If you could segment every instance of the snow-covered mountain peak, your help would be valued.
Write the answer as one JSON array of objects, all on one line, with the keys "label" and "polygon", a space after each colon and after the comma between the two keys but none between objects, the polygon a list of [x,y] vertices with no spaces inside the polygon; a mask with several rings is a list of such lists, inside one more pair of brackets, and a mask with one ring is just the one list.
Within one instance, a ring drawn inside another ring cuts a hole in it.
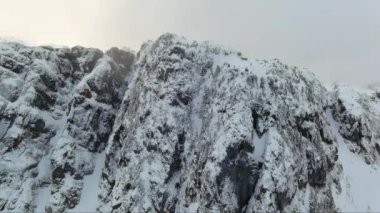
[{"label": "snow-covered mountain peak", "polygon": [[[283,63],[278,60],[250,60],[237,51],[229,50],[208,42],[199,43],[173,34],[164,34],[155,41],[146,42],[137,54],[126,49],[112,48],[105,52],[92,48],[75,47],[71,48],[31,47],[16,43],[2,42],[0,49],[0,211],[24,211],[73,212],[86,211],[117,212],[193,212],[322,211],[375,211],[380,209],[373,196],[363,193],[377,185],[379,154],[380,97],[377,89],[362,89],[344,85],[326,87],[310,72]],[[368,175],[368,183],[356,174],[357,169]]]}]

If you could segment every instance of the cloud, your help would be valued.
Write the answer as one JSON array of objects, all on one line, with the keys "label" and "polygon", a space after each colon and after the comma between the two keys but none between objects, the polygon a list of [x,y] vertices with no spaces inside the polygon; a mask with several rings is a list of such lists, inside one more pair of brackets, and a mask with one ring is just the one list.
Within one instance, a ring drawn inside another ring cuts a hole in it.
[{"label": "cloud", "polygon": [[54,43],[72,46],[78,44],[106,49],[112,46],[127,46],[138,50],[143,41],[156,38],[162,33],[173,32],[194,40],[210,40],[241,51],[250,58],[279,58],[287,63],[308,68],[317,74],[325,82],[342,81],[362,85],[378,82],[380,76],[378,55],[380,48],[380,26],[379,1],[328,0],[312,1],[292,0],[288,1],[220,0],[57,0],[36,0],[32,1],[12,0],[0,0],[0,36],[10,36],[36,44]]}]

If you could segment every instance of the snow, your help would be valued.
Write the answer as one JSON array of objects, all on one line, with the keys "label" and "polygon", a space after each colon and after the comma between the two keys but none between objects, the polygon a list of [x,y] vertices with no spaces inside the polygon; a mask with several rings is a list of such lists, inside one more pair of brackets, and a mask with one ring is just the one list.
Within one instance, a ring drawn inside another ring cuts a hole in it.
[{"label": "snow", "polygon": [[[8,128],[7,134],[10,136],[8,137],[16,138],[22,133],[22,129],[17,125],[13,125],[9,130]],[[22,119],[21,117],[17,117],[15,121],[16,124],[20,124],[22,123]]]},{"label": "snow", "polygon": [[45,206],[47,205],[50,198],[50,190],[51,192],[50,186],[47,186],[39,188],[38,193],[36,197],[35,201],[37,205],[35,212],[45,212]]},{"label": "snow", "polygon": [[204,93],[202,92],[198,92],[200,93],[196,95],[193,101],[194,105],[193,108],[195,109],[193,113],[191,115],[191,125],[193,132],[193,137],[196,138],[201,134],[202,127],[203,123],[203,121],[199,114],[197,113],[201,113],[199,108],[202,104],[202,99],[204,95]]},{"label": "snow", "polygon": [[[74,146],[82,139],[69,137],[76,134],[69,131],[69,121],[74,115],[72,100],[79,96],[78,92],[84,87],[88,88],[87,81],[94,80],[97,86],[101,86],[105,77],[112,75],[120,70],[112,66],[114,58],[105,55],[100,59],[94,68],[90,73],[83,73],[84,64],[93,59],[95,52],[91,49],[85,49],[76,56],[75,60],[79,62],[80,70],[71,70],[72,61],[64,59],[63,55],[70,53],[70,49],[51,50],[51,48],[37,47],[28,47],[21,44],[0,39],[0,114],[6,114],[0,120],[0,140],[4,138],[8,141],[0,146],[0,171],[4,176],[4,181],[0,185],[0,208],[4,208],[4,211],[32,211],[31,207],[36,206],[38,211],[43,212],[46,207],[51,207],[53,212],[66,210],[65,194],[70,193],[80,194],[82,190],[82,181],[73,179],[71,175],[66,175],[63,183],[57,184],[52,181],[52,168],[68,163],[81,174],[88,174],[98,165],[92,175],[84,176],[84,189],[81,202],[77,209],[95,211],[94,203],[97,199],[98,192],[90,192],[98,188],[92,182],[99,182],[101,169],[104,162],[104,155],[95,155],[94,159],[97,163],[91,163],[94,155],[87,150],[83,151],[81,146]],[[34,101],[38,92],[35,88],[46,90],[46,94],[54,98],[54,105],[46,109],[36,107]],[[38,119],[43,119],[44,126],[41,134],[35,135],[29,131],[28,125]],[[99,102],[93,98],[85,101],[92,106],[100,107],[106,111],[117,110],[108,104]],[[3,67],[6,59],[24,68],[16,72]],[[54,90],[44,83],[43,77],[51,78],[55,84]],[[22,138],[22,144],[16,148],[11,148],[14,138]],[[110,130],[101,125],[94,131],[106,135]],[[123,94],[125,90],[118,87],[112,89]],[[82,116],[92,115],[88,109]],[[64,75],[67,70],[73,75],[69,77]],[[83,128],[85,124],[81,123],[76,125]],[[60,80],[64,80],[64,84],[56,83]],[[68,155],[75,157],[69,159]]]},{"label": "snow", "polygon": [[221,67],[225,65],[224,64],[228,63],[228,64],[232,65],[232,67],[237,69],[242,70],[248,69],[250,71],[254,71],[254,74],[260,77],[264,76],[267,70],[260,63],[260,61],[256,60],[244,60],[236,53],[232,51],[230,53],[226,54],[220,53],[214,56],[213,59],[214,59],[213,70],[216,70],[217,66]]},{"label": "snow", "polygon": [[36,177],[40,183],[44,182],[45,180],[50,178],[51,173],[50,156],[51,155],[45,155],[40,161],[37,167],[38,169],[38,176]]},{"label": "snow", "polygon": [[378,165],[369,165],[365,163],[363,159],[349,150],[344,140],[338,131],[338,125],[334,120],[330,110],[327,114],[327,118],[331,126],[332,131],[337,138],[338,144],[338,152],[339,156],[338,160],[342,165],[343,169],[342,176],[340,183],[341,187],[341,194],[335,187],[333,190],[334,199],[337,206],[344,212],[358,212],[373,211],[380,212],[380,204],[378,194],[380,191],[380,186],[379,182],[380,178],[380,169]]},{"label": "snow", "polygon": [[101,174],[102,169],[104,165],[105,159],[105,152],[99,154],[95,154],[94,160],[95,162],[95,167],[93,173],[90,175],[85,176],[83,180],[84,183],[83,188],[81,195],[80,202],[74,209],[69,210],[69,212],[95,212],[97,207],[98,207],[98,199],[97,197],[99,193],[99,185]]},{"label": "snow", "polygon": [[196,137],[200,135],[202,129],[202,125],[203,121],[200,117],[199,115],[194,114],[191,116],[192,126],[192,127],[194,131],[194,136]]},{"label": "snow", "polygon": [[193,213],[197,212],[197,211],[199,207],[199,203],[195,202],[196,203],[191,203],[187,209],[186,208],[186,212]]},{"label": "snow", "polygon": [[366,97],[370,97],[374,91],[372,90],[359,87],[350,86],[342,84],[340,84],[338,88],[338,93],[339,97],[343,104],[349,112],[353,115],[358,116],[362,115],[365,111],[365,109],[364,104],[365,106],[364,99]]},{"label": "snow", "polygon": [[37,161],[31,156],[25,155],[23,154],[25,150],[24,148],[23,150],[17,149],[12,149],[11,151],[6,153],[1,156],[0,157],[0,167],[2,171],[12,172],[13,171],[22,171],[31,166],[37,164]]},{"label": "snow", "polygon": [[75,89],[78,90],[83,89],[81,88],[85,88],[89,87],[87,85],[88,80],[92,79],[96,79],[101,77],[101,75],[111,70],[111,67],[109,63],[109,59],[105,58],[101,58],[97,63],[97,64],[93,70],[92,71],[92,72],[85,76],[84,77],[78,84]]},{"label": "snow", "polygon": [[[120,109],[97,100],[99,94],[91,90],[92,97],[85,99],[86,106],[113,112],[119,111],[114,128],[124,125],[125,129],[121,134],[120,141],[111,141],[107,148],[113,158],[107,166],[116,183],[115,188],[104,185],[99,190],[98,183],[109,184],[105,181],[100,181],[106,153],[95,154],[87,150],[81,136],[87,134],[88,122],[92,115],[91,110],[77,108],[72,99],[79,97],[79,93],[86,89],[90,90],[89,81],[95,82],[96,86],[103,86],[105,76],[113,76],[112,58],[105,55],[89,74],[76,73],[81,79],[67,79],[65,86],[59,86],[57,92],[49,91],[57,95],[56,105],[47,111],[31,107],[31,100],[37,95],[34,86],[39,86],[40,74],[44,73],[56,79],[64,76],[56,75],[58,55],[65,51],[51,54],[42,48],[30,50],[32,55],[43,55],[32,60],[22,55],[29,48],[19,51],[6,45],[4,51],[0,44],[0,52],[20,64],[32,63],[27,74],[16,74],[9,70],[0,68],[3,73],[0,83],[3,87],[0,108],[10,108],[6,112],[11,115],[17,113],[17,120],[8,128],[11,120],[3,120],[0,124],[0,136],[4,134],[14,138],[25,133],[23,117],[43,118],[49,133],[57,133],[41,144],[26,147],[34,151],[31,159],[26,148],[12,150],[0,156],[0,167],[2,172],[21,172],[23,177],[1,188],[0,198],[6,201],[5,211],[25,211],[24,204],[37,204],[36,212],[43,212],[47,206],[58,212],[67,210],[65,194],[76,193],[73,200],[80,203],[68,212],[95,212],[97,208],[110,210],[112,205],[121,203],[120,211],[150,209],[160,198],[155,196],[167,191],[167,202],[180,201],[176,207],[187,212],[220,210],[217,203],[208,209],[203,206],[215,196],[220,196],[220,202],[230,206],[238,206],[237,197],[233,197],[234,183],[227,179],[221,188],[221,194],[215,194],[207,187],[214,187],[215,178],[222,173],[221,164],[226,158],[228,148],[239,145],[243,140],[254,143],[254,151],[248,159],[263,163],[258,186],[263,186],[262,201],[252,195],[252,207],[264,209],[273,204],[277,192],[295,193],[288,210],[306,212],[312,209],[310,202],[327,198],[325,192],[309,184],[303,189],[295,187],[298,176],[294,171],[304,172],[303,149],[293,146],[292,130],[283,128],[287,121],[294,124],[296,116],[323,114],[325,107],[339,104],[329,101],[330,95],[339,98],[349,113],[364,118],[373,116],[365,126],[375,139],[378,135],[378,125],[371,125],[380,116],[380,102],[373,91],[344,86],[327,89],[322,86],[311,72],[301,72],[278,61],[247,60],[238,53],[231,50],[223,50],[216,45],[191,43],[181,38],[166,34],[160,42],[153,43],[141,51],[138,63],[128,79],[128,90]],[[326,183],[327,193],[332,188],[336,205],[343,211],[380,211],[376,194],[380,189],[377,183],[380,178],[380,167],[366,164],[359,154],[352,153],[338,131],[338,127],[329,112],[328,122],[339,143],[323,144],[322,148],[316,147],[321,155],[314,158],[319,161],[323,155],[331,156],[332,150],[338,144],[339,159],[333,170],[340,174],[342,178],[336,178],[341,182],[342,192],[328,179]],[[63,183],[56,184],[52,182],[52,167],[61,166],[69,163],[80,174],[87,174],[83,180],[77,180],[67,173]],[[187,186],[194,186],[193,173],[202,167],[201,183],[204,188],[200,193],[212,192],[209,196],[198,195],[196,199],[186,200],[183,195]],[[178,138],[178,132],[186,131],[186,142],[180,154],[181,168],[169,177],[170,165]],[[177,91],[191,94],[191,101],[189,105],[170,106],[169,97],[174,98]],[[315,120],[305,121],[301,124],[303,129],[315,131],[321,126],[330,131],[322,115],[318,124]],[[176,70],[163,82],[159,80],[157,70],[169,68]],[[257,129],[252,124],[252,105],[262,114]],[[158,133],[156,128],[164,123],[172,129],[167,135]],[[185,55],[168,53],[174,45],[184,49]],[[107,133],[107,126],[101,125],[88,133]],[[93,56],[93,52],[77,59],[81,66]],[[38,177],[30,176],[22,170],[31,168],[34,175],[38,169]],[[139,122],[139,115],[144,115],[149,110],[150,114],[144,122]],[[157,146],[157,150],[146,152],[146,144]],[[130,161],[125,167],[117,162],[125,157]],[[115,87],[115,93],[124,94],[124,90]],[[132,186],[129,191],[123,190],[127,183]],[[257,130],[267,132],[258,138]],[[84,120],[76,119],[76,115],[83,116]],[[32,139],[39,142],[45,138]],[[152,132],[151,136],[145,135],[148,131]],[[16,101],[6,100],[14,97]],[[188,205],[181,207],[182,202]],[[77,131],[69,131],[74,127]]]},{"label": "snow", "polygon": [[[38,176],[36,177],[38,186],[42,185],[45,182],[49,181],[51,175],[50,160],[50,155],[45,155],[40,161],[37,167],[38,169]],[[51,195],[50,193],[51,191],[50,183],[48,186],[42,186],[38,189],[37,194],[34,201],[37,206],[36,207],[35,211],[38,212],[45,212],[45,206],[47,205]]]},{"label": "snow", "polygon": [[255,130],[254,132],[254,138],[253,140],[255,145],[254,150],[254,155],[255,159],[259,159],[261,161],[263,160],[266,146],[266,141],[269,133],[264,134],[262,137],[259,137],[256,132]]}]

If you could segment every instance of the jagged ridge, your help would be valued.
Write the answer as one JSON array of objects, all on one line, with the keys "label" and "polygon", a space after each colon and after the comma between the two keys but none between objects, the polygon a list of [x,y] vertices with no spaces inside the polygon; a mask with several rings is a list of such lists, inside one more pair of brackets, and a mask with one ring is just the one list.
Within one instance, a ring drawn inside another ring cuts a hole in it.
[{"label": "jagged ridge", "polygon": [[[0,161],[0,210],[32,211],[36,209],[54,212],[87,210],[88,202],[100,201],[97,205],[91,204],[91,208],[104,212],[163,212],[220,211],[224,212],[289,211],[360,211],[380,209],[376,202],[360,195],[357,187],[361,187],[349,161],[353,159],[364,171],[380,178],[380,173],[369,168],[377,167],[379,156],[379,130],[380,96],[376,89],[359,89],[342,85],[327,87],[320,83],[313,74],[274,60],[249,60],[237,52],[223,49],[216,45],[190,41],[172,34],[164,34],[157,41],[145,43],[135,58],[134,53],[113,48],[104,54],[100,50],[77,47],[70,49],[59,49],[47,47],[28,47],[15,43],[1,44],[0,93]],[[96,177],[100,178],[100,188],[91,190],[86,184],[98,184]],[[41,197],[49,199],[47,203],[41,202]]]}]

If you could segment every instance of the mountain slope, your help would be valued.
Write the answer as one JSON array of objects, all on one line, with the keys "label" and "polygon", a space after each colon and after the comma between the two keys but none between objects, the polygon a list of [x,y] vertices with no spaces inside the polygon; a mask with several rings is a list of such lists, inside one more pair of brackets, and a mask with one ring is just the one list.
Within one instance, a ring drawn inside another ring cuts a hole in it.
[{"label": "mountain slope", "polygon": [[[134,54],[116,49],[112,49],[105,54],[96,49],[87,49],[80,47],[75,47],[71,49],[55,49],[47,47],[27,47],[14,43],[1,44],[1,76],[0,139],[0,170],[1,179],[0,198],[0,209],[6,211],[32,211],[36,204],[35,199],[42,193],[49,195],[49,201],[43,200],[47,206],[47,210],[55,212],[64,210],[68,207],[73,207],[78,204],[83,183],[83,177],[92,173],[93,169],[93,159],[97,152],[101,152],[107,144],[108,137],[111,132],[114,120],[127,85],[126,79],[134,60]],[[38,203],[39,210],[44,210],[45,206]],[[112,57],[116,54],[118,58]]]},{"label": "mountain slope", "polygon": [[[274,60],[248,60],[239,53],[207,43],[199,43],[167,33],[155,41],[145,43],[138,54],[113,48],[105,53],[98,50],[85,48],[59,49],[47,47],[28,47],[15,43],[2,43],[0,50],[0,96],[0,211],[25,211],[46,210],[52,212],[72,211],[133,212],[160,212],[164,211],[189,212],[220,211],[224,212],[285,211],[355,211],[380,210],[374,195],[365,193],[377,185],[379,152],[380,96],[375,89],[363,89],[342,85],[327,87],[320,83],[313,74]],[[367,179],[361,177],[356,171],[364,172]]]}]

